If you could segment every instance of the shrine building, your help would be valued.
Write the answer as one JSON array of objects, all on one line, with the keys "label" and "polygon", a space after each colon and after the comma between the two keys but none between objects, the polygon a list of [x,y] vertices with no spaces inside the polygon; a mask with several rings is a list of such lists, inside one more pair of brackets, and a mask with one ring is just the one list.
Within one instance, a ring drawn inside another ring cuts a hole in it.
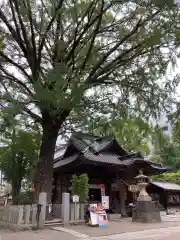
[{"label": "shrine building", "polygon": [[130,153],[123,149],[115,138],[110,136],[102,137],[94,136],[77,132],[72,134],[66,145],[62,148],[57,149],[54,159],[54,173],[53,196],[52,203],[61,203],[62,195],[63,192],[67,192],[71,193],[71,180],[73,174],[79,175],[85,173],[89,176],[89,202],[101,202],[101,195],[104,194],[109,196],[109,210],[113,213],[118,213],[125,214],[127,206],[134,201],[134,195],[132,189],[129,189],[136,184],[135,179],[141,169],[145,175],[150,176],[159,174],[167,171],[167,168],[163,167],[163,166],[144,159],[140,153]]}]

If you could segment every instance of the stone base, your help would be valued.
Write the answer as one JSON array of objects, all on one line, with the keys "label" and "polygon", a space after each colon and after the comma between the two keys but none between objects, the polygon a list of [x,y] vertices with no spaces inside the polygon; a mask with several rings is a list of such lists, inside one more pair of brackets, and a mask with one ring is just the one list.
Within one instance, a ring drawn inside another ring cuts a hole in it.
[{"label": "stone base", "polygon": [[160,210],[157,206],[157,203],[154,201],[137,201],[133,210],[132,215],[132,221],[135,222],[148,223],[157,222],[161,222]]},{"label": "stone base", "polygon": [[148,201],[148,202],[152,201],[152,198],[148,195],[139,195],[137,199],[137,201],[141,201],[140,202],[144,201]]}]

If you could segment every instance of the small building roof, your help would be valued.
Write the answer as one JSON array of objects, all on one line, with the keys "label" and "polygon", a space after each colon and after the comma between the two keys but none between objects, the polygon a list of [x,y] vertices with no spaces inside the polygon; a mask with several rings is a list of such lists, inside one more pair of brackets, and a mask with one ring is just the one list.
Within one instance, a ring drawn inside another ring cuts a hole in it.
[{"label": "small building roof", "polygon": [[165,190],[170,190],[173,191],[171,190],[180,191],[180,185],[176,184],[177,183],[163,182],[153,181],[150,183]]}]

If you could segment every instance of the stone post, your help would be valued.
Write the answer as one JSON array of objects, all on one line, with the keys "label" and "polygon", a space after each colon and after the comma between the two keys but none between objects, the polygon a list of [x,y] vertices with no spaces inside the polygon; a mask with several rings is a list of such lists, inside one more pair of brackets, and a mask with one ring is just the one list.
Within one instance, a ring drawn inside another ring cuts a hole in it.
[{"label": "stone post", "polygon": [[83,203],[81,203],[80,206],[80,220],[84,220],[85,214],[85,208],[84,210],[85,207]]},{"label": "stone post", "polygon": [[26,205],[25,208],[25,224],[29,224],[30,220],[31,206],[30,205]]},{"label": "stone post", "polygon": [[69,225],[70,217],[70,194],[68,193],[63,193],[62,196],[62,223],[65,225]]},{"label": "stone post", "polygon": [[38,205],[34,204],[32,206],[32,225],[35,226],[37,225],[37,206]]},{"label": "stone post", "polygon": [[21,225],[23,220],[23,206],[21,205],[18,206],[19,209],[18,214],[17,225]]},{"label": "stone post", "polygon": [[41,211],[39,217],[39,228],[44,228],[45,221],[46,215],[46,211],[47,197],[47,193],[43,192],[42,191],[39,195],[39,199],[38,204],[41,204]]}]

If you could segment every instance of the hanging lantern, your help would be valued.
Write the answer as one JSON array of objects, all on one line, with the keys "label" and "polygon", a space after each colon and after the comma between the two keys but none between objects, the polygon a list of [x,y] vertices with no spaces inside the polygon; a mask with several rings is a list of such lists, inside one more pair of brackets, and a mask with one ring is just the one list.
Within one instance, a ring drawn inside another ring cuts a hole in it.
[{"label": "hanging lantern", "polygon": [[140,191],[140,189],[138,185],[129,185],[128,190],[133,193],[136,193]]}]

